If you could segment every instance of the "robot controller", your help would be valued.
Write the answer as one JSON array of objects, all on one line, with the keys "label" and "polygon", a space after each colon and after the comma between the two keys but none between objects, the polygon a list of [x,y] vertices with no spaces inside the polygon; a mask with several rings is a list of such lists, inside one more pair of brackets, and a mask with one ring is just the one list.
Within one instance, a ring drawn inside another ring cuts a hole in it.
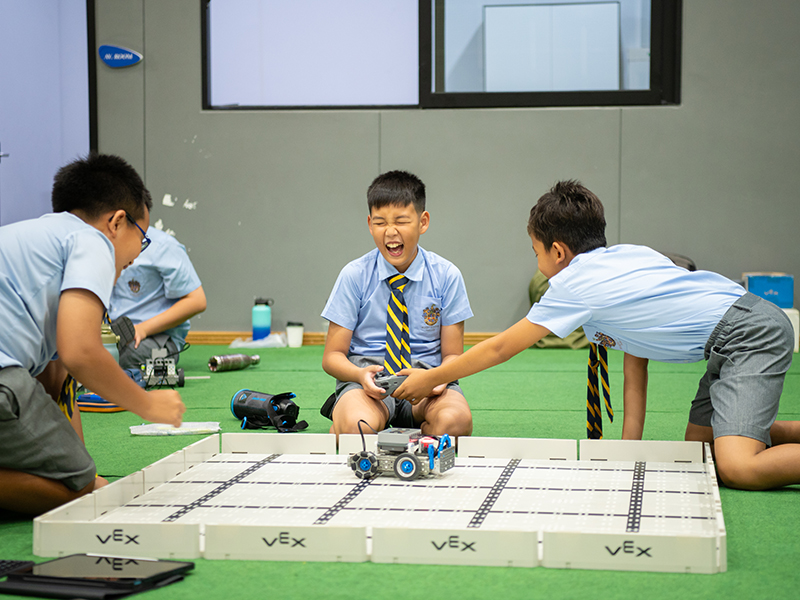
[{"label": "robot controller", "polygon": [[406,380],[407,376],[392,375],[388,374],[384,371],[375,377],[374,382],[376,386],[384,389],[387,395],[391,396],[402,384]]}]

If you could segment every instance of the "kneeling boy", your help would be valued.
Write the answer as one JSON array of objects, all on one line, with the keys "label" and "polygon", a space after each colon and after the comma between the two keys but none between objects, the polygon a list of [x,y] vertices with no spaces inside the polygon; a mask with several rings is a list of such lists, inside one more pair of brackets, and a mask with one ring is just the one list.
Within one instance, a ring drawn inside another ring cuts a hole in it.
[{"label": "kneeling boy", "polygon": [[83,443],[79,413],[74,404],[74,380],[79,380],[94,392],[150,421],[180,425],[185,408],[177,392],[169,390],[146,393],[125,374],[101,342],[101,326],[116,277],[146,248],[151,198],[135,170],[118,156],[91,155],[59,169],[54,182],[53,203],[65,211],[0,227],[0,426],[0,508],[36,515],[87,493],[107,482],[96,476],[96,468]]},{"label": "kneeling boy", "polygon": [[151,358],[152,350],[167,349],[167,355],[178,363],[190,325],[189,319],[206,310],[206,297],[199,278],[184,246],[171,235],[153,227],[146,230],[152,242],[149,252],[141,254],[121,276],[114,287],[108,314],[113,324],[121,317],[129,317],[134,327],[133,341],[120,348],[120,364],[124,369],[137,368]]},{"label": "kneeling boy", "polygon": [[561,337],[581,325],[590,341],[624,352],[624,404],[623,439],[642,438],[645,415],[648,360],[679,362],[708,361],[690,410],[685,439],[713,442],[719,475],[727,486],[748,489],[762,489],[800,483],[800,421],[775,421],[784,380],[792,360],[793,330],[787,315],[772,303],[746,292],[742,287],[716,273],[683,269],[658,252],[643,246],[619,245],[606,248],[604,209],[596,195],[575,181],[567,181],[557,184],[532,207],[527,227],[541,272],[550,280],[550,288],[524,319],[498,335],[471,348],[467,353],[436,370],[414,371],[395,394],[403,398],[418,398],[438,383],[471,374],[508,360],[552,331]]}]

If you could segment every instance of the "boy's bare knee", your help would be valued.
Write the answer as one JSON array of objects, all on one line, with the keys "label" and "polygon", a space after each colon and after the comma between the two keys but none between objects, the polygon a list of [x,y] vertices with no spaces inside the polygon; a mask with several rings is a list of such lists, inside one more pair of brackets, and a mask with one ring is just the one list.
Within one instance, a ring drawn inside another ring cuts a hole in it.
[{"label": "boy's bare knee", "polygon": [[725,486],[736,489],[751,490],[762,489],[763,486],[759,485],[759,479],[757,471],[746,464],[739,463],[735,461],[721,461],[717,459],[717,473],[719,478]]},{"label": "boy's bare knee", "polygon": [[[28,515],[39,515],[86,495],[94,491],[97,479],[93,480],[83,488],[79,490],[71,490],[60,481],[49,479],[26,473],[7,469],[0,469],[0,474],[4,475],[6,485],[0,493],[0,508]],[[108,483],[103,478],[102,482]]]},{"label": "boy's bare knee", "polygon": [[470,413],[458,412],[453,415],[450,422],[449,431],[445,432],[453,437],[470,436],[473,429],[473,421]]},{"label": "boy's bare knee", "polygon": [[371,434],[377,431],[379,431],[384,428],[378,422],[371,422],[367,417],[354,420],[350,419],[334,419],[333,430],[338,434],[357,434],[361,433],[366,434]]},{"label": "boy's bare knee", "polygon": [[386,424],[386,418],[375,411],[342,410],[338,412],[334,411],[333,418],[333,429],[336,434],[356,434],[360,433],[367,434],[374,433],[385,428]]},{"label": "boy's bare knee", "polygon": [[437,412],[435,416],[427,421],[427,427],[424,428],[426,433],[430,435],[440,435],[447,434],[452,437],[467,436],[471,435],[473,427],[472,417],[470,413],[454,408],[447,408]]},{"label": "boy's bare knee", "polygon": [[333,432],[337,434],[359,434],[359,423],[362,432],[366,434],[383,429],[388,419],[388,410],[382,402],[376,401],[367,396],[362,390],[352,390],[341,397],[334,407],[332,415],[333,427]]},{"label": "boy's bare knee", "polygon": [[716,450],[715,455],[718,477],[727,487],[749,490],[764,489],[770,485],[764,479],[763,469],[759,465],[758,455],[765,449],[765,444],[756,440],[739,436],[726,436],[715,439]]}]

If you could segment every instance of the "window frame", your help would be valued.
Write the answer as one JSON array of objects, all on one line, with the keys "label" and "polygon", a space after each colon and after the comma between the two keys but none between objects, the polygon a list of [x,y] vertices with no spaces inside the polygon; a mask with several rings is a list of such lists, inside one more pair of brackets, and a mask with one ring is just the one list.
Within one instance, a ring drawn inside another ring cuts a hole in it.
[{"label": "window frame", "polygon": [[418,48],[419,56],[419,102],[413,105],[284,105],[276,106],[254,105],[216,106],[210,104],[210,81],[208,5],[211,0],[200,0],[201,21],[202,109],[210,111],[242,111],[265,110],[276,111],[295,110],[392,110],[502,108],[548,108],[594,106],[644,106],[680,104],[681,49],[682,41],[682,0],[651,0],[650,88],[646,90],[528,92],[432,92],[432,43],[433,39],[432,0],[418,0],[419,22]]},{"label": "window frame", "polygon": [[433,31],[432,14],[432,0],[420,0],[420,49],[420,107],[428,109],[435,108],[499,108],[605,106],[670,105],[680,104],[680,76],[682,29],[682,0],[651,0],[651,31],[650,88],[645,90],[581,91],[536,92],[432,92],[431,64]]}]

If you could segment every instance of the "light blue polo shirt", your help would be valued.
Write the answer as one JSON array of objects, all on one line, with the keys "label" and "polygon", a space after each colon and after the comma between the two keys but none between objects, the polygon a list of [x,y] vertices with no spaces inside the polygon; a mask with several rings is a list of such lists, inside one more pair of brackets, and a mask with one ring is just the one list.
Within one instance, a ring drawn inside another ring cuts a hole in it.
[{"label": "light blue polo shirt", "polygon": [[[136,258],[132,265],[123,271],[114,287],[109,312],[109,316],[112,321],[122,315],[127,316],[135,324],[145,321],[167,310],[181,298],[201,286],[201,282],[188,256],[185,247],[172,236],[153,227],[148,227],[147,234],[153,243]],[[190,320],[165,331],[175,343],[178,348],[182,348],[187,334],[190,328]]]},{"label": "light blue polo shirt", "polygon": [[[418,247],[417,256],[404,274],[410,280],[402,292],[408,306],[411,356],[437,367],[441,362],[441,327],[456,324],[473,316],[462,275],[455,265],[438,255]],[[352,331],[350,354],[370,356],[383,356],[385,352],[387,312],[390,288],[386,280],[397,273],[396,269],[386,261],[377,248],[344,266],[340,273],[322,314],[323,318]]]},{"label": "light blue polo shirt", "polygon": [[0,367],[21,366],[35,376],[39,374],[56,355],[56,324],[61,291],[71,289],[85,289],[95,294],[107,308],[116,275],[113,245],[101,232],[71,213],[62,212],[0,227]]},{"label": "light blue polo shirt", "polygon": [[567,267],[550,279],[550,287],[538,303],[534,304],[527,316],[529,321],[541,325],[562,338],[581,325],[590,341],[640,357],[665,362],[696,362],[704,359],[705,345],[714,328],[728,309],[745,291],[741,286],[718,274],[706,271],[689,271],[674,264],[670,259],[647,247],[632,245],[618,245],[599,249],[577,255]]}]

